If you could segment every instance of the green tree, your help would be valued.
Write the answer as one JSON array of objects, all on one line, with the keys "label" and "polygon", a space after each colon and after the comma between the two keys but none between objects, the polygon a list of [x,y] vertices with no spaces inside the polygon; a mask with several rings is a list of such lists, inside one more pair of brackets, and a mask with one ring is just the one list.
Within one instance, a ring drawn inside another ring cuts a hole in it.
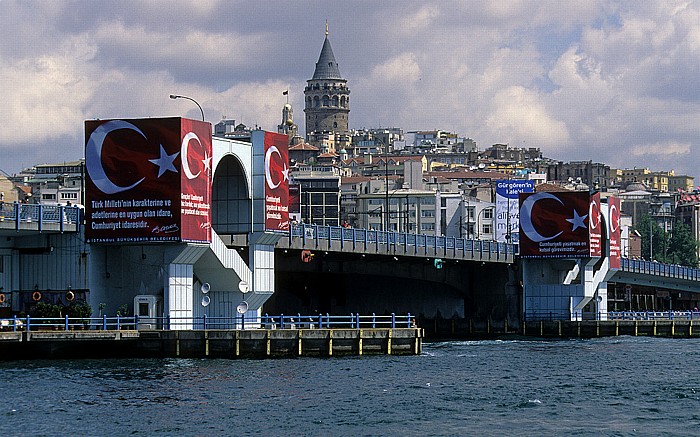
[{"label": "green tree", "polygon": [[660,225],[647,214],[642,217],[640,222],[634,227],[641,236],[642,244],[642,257],[648,260],[656,260],[660,262],[667,262],[666,256],[669,246],[669,235]]},{"label": "green tree", "polygon": [[698,267],[698,256],[697,254],[698,244],[691,232],[690,227],[678,220],[674,224],[673,231],[669,243],[669,247],[667,257],[667,262],[690,267]]}]

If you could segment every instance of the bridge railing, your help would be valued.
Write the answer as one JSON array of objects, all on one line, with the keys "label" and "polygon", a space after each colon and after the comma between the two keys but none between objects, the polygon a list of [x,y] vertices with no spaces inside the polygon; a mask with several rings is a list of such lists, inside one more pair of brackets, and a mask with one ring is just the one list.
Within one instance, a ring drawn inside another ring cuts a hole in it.
[{"label": "bridge railing", "polygon": [[293,238],[300,238],[304,240],[320,240],[337,241],[353,244],[353,248],[362,245],[366,248],[367,244],[383,244],[388,246],[411,247],[424,249],[451,250],[464,253],[479,254],[492,254],[499,259],[501,255],[505,256],[517,254],[517,245],[487,240],[475,240],[452,237],[374,230],[359,228],[349,228],[330,226],[299,224],[294,224],[290,227],[289,238],[290,246]]},{"label": "bridge railing", "polygon": [[700,280],[700,269],[676,265],[667,264],[644,260],[638,260],[626,258],[621,258],[621,270],[626,272],[669,277],[696,281]]},{"label": "bridge railing", "polygon": [[37,223],[39,231],[41,230],[44,223],[56,223],[60,224],[60,230],[66,224],[78,225],[81,218],[81,207],[75,206],[64,206],[33,204],[29,204],[0,202],[0,222],[14,222],[14,228],[18,230],[26,223]]},{"label": "bridge railing", "polygon": [[415,327],[415,316],[410,315],[364,315],[352,314],[346,315],[317,314],[313,315],[265,315],[257,317],[247,317],[240,315],[233,317],[214,317],[210,316],[190,317],[125,317],[117,316],[113,317],[79,318],[59,317],[55,318],[19,317],[0,319],[0,331],[25,331],[48,330],[60,331],[79,330],[108,330],[159,329],[168,330],[181,328],[213,330],[218,329],[234,330],[249,329],[286,329],[343,328],[357,329],[364,328],[404,328]]}]

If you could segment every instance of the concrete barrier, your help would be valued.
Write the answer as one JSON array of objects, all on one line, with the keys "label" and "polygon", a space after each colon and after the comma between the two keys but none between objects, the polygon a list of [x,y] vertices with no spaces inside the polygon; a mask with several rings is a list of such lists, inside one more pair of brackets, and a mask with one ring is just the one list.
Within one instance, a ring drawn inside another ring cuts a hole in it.
[{"label": "concrete barrier", "polygon": [[130,357],[245,358],[263,358],[313,356],[332,356],[378,354],[415,355],[422,353],[423,330],[418,328],[374,328],[370,329],[309,329],[201,330],[163,331],[156,330],[140,331],[56,331],[0,332],[0,360],[45,358]]}]

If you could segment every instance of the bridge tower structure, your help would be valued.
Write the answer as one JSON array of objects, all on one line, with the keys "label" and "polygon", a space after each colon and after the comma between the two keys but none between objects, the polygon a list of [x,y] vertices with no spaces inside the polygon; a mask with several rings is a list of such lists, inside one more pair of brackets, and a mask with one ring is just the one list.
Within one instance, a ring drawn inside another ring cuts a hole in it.
[{"label": "bridge tower structure", "polygon": [[[522,304],[522,321],[561,320],[607,320],[608,283],[619,270],[620,260],[619,247],[611,243],[611,215],[617,214],[613,227],[613,242],[617,238],[615,232],[619,222],[619,207],[611,209],[609,204],[600,203],[588,209],[587,219],[599,220],[600,234],[599,245],[600,250],[597,256],[548,257],[521,257],[523,287]],[[524,212],[521,206],[521,219]],[[567,231],[563,229],[558,233]]]}]

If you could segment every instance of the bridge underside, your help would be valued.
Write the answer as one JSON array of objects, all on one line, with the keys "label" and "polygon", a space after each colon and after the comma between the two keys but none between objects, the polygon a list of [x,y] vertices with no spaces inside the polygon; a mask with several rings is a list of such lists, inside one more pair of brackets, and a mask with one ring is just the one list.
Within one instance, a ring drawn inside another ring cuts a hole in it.
[{"label": "bridge underside", "polygon": [[446,260],[440,270],[435,267],[433,258],[417,257],[396,257],[336,252],[315,252],[311,262],[302,262],[300,249],[276,250],[275,269],[275,294],[264,304],[263,311],[272,314],[348,314],[353,313],[385,315],[409,313],[428,318],[470,317],[508,321],[516,326],[518,321],[520,295],[511,266],[504,264]]}]

